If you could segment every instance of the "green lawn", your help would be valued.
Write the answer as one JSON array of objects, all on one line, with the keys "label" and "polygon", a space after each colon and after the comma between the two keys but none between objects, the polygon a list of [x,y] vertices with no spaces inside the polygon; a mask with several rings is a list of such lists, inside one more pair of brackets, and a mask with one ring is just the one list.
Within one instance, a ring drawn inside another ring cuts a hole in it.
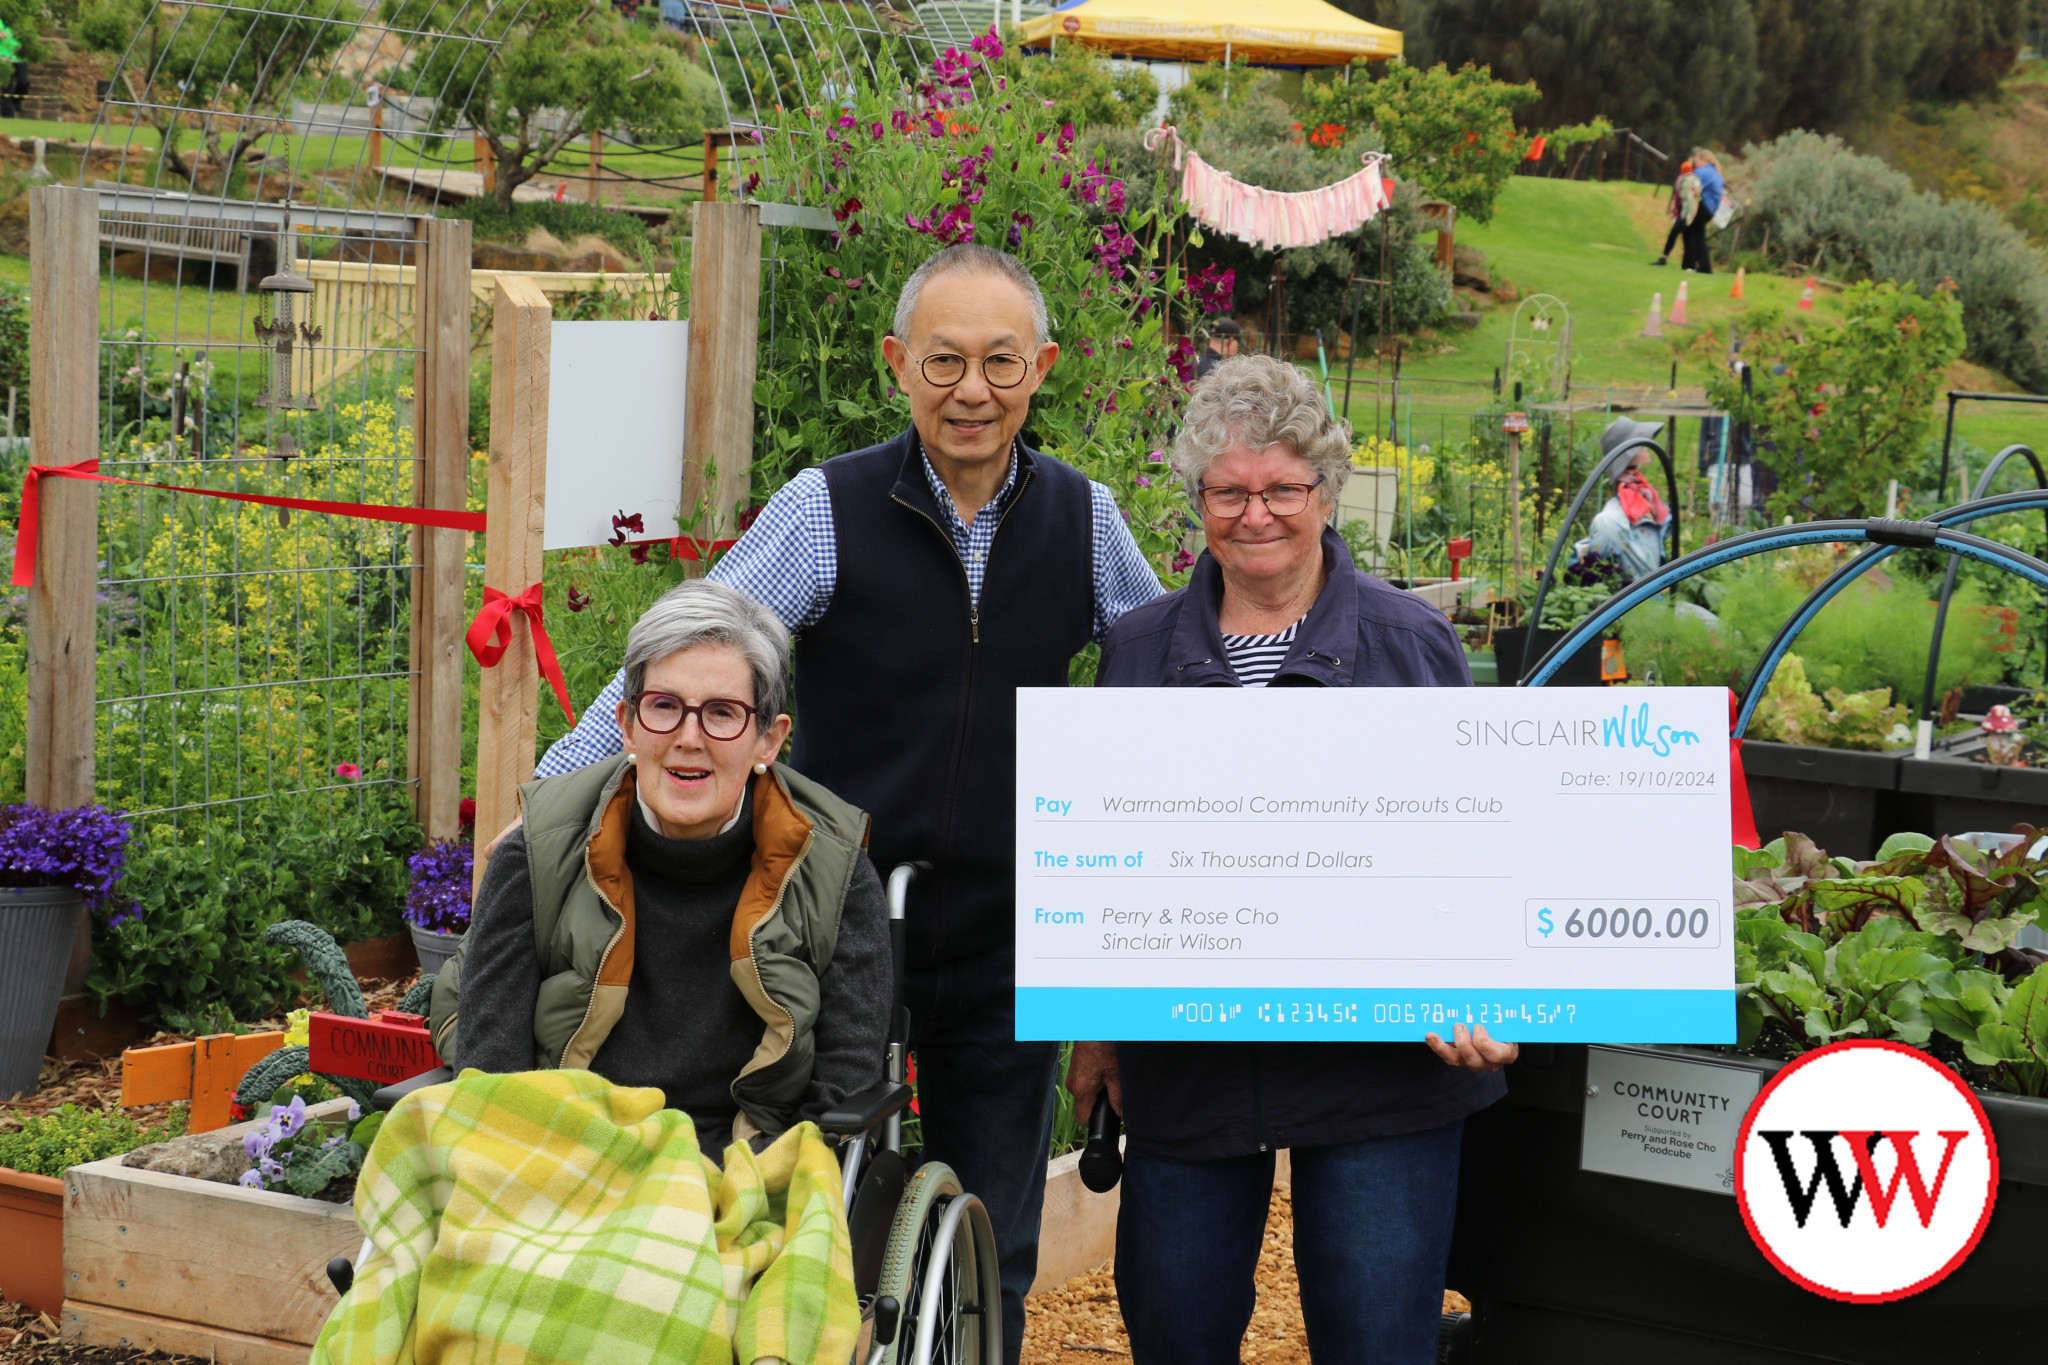
[{"label": "green lawn", "polygon": [[[1694,276],[1648,264],[1662,245],[1660,188],[1516,177],[1507,183],[1489,223],[1459,222],[1458,242],[1483,250],[1494,280],[1511,279],[1525,297],[1540,291],[1563,299],[1573,318],[1573,396],[1595,396],[1604,385],[1664,388],[1676,360],[1680,388],[1698,389],[1724,362],[1729,326],[1754,307],[1792,308],[1805,281],[1766,275],[1747,276],[1745,301],[1731,301],[1732,275]],[[1402,372],[1421,427],[1435,427],[1437,411],[1468,411],[1491,395],[1470,385],[1490,384],[1502,364],[1515,307],[1496,304],[1475,330],[1446,329],[1441,353],[1405,355]],[[1957,416],[1958,437],[1987,450],[2020,440],[2048,452],[2048,408],[1966,403]],[[1661,291],[1667,315],[1681,280],[1691,282],[1688,327],[1666,325],[1662,340],[1641,336],[1652,295]],[[1819,321],[1835,317],[1831,292],[1822,288],[1813,315]],[[1354,396],[1352,415],[1369,421],[1370,389]]]}]

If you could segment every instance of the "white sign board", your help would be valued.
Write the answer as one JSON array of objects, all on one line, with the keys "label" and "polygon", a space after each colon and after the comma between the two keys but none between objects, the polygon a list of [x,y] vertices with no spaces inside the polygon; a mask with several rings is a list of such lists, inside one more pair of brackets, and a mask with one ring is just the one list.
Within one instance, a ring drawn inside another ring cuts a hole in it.
[{"label": "white sign board", "polygon": [[544,550],[598,546],[614,535],[613,515],[640,513],[645,528],[630,539],[668,538],[677,534],[683,476],[684,404],[688,341],[687,321],[558,321],[551,324]]},{"label": "white sign board", "polygon": [[1734,1195],[1733,1161],[1743,1120],[1760,1089],[1762,1077],[1754,1068],[1731,1066],[1637,1050],[1596,1047],[1588,1050],[1587,1087],[1583,1121],[1581,1169]]},{"label": "white sign board", "polygon": [[1020,689],[1018,696],[1016,971],[1019,1039],[1413,1040],[1469,1022],[1511,1041],[1708,1043],[1734,1040],[1734,987],[1726,692],[1720,688],[1190,689]]}]

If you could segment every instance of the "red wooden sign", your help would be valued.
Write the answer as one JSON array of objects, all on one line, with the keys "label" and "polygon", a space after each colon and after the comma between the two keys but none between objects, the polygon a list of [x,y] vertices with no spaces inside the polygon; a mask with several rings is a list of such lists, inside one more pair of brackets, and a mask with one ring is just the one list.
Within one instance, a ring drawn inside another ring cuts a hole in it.
[{"label": "red wooden sign", "polygon": [[345,1076],[387,1084],[406,1080],[442,1065],[420,1016],[384,1010],[377,1019],[358,1019],[314,1011],[309,1017],[310,1068],[313,1072]]}]

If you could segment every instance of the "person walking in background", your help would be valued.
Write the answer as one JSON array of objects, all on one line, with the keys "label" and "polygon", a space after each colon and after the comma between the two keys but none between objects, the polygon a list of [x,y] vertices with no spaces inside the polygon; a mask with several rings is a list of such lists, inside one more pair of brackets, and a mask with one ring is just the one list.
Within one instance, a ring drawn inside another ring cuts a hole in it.
[{"label": "person walking in background", "polygon": [[1682,268],[1704,274],[1713,273],[1706,241],[1707,227],[1720,208],[1726,190],[1714,153],[1701,147],[1693,152],[1694,175],[1699,185],[1699,200],[1695,210],[1688,219],[1684,235],[1685,245]]},{"label": "person walking in background", "polygon": [[[1661,266],[1667,263],[1674,245],[1678,243],[1690,217],[1684,210],[1683,193],[1688,179],[1694,170],[1694,164],[1690,159],[1681,163],[1667,208],[1667,213],[1672,222],[1660,255],[1651,264],[1655,266]],[[1695,201],[1698,193],[1698,182],[1696,178],[1691,180]]]}]

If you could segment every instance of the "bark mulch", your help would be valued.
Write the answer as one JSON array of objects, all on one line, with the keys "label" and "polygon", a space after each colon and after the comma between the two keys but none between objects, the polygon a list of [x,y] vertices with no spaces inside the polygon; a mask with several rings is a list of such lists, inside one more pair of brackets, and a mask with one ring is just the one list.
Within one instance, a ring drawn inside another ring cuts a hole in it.
[{"label": "bark mulch", "polygon": [[[110,1110],[120,1108],[121,1059],[117,1056],[98,1061],[65,1062],[46,1057],[35,1094],[10,1101],[0,1100],[0,1130],[12,1131],[20,1128],[20,1119],[45,1114],[67,1103],[91,1110]],[[373,1014],[380,1009],[395,1009],[415,977],[396,980],[365,980],[361,983],[368,1007]],[[132,1107],[128,1112],[145,1127],[160,1125],[169,1118],[170,1104]],[[192,1041],[195,1035],[162,1031],[134,1046],[145,1047]],[[287,1019],[280,1014],[246,1025],[250,1032],[283,1031]]]},{"label": "bark mulch", "polygon": [[[1112,1269],[1107,1266],[1028,1299],[1023,1365],[1101,1365],[1105,1360],[1130,1359],[1129,1343],[1119,1312]],[[1240,1352],[1244,1365],[1309,1365],[1292,1248],[1291,1193],[1287,1185],[1278,1185],[1269,1208],[1265,1240],[1255,1274],[1257,1304]],[[1446,1290],[1444,1311],[1469,1311],[1469,1303],[1460,1295]]]}]

